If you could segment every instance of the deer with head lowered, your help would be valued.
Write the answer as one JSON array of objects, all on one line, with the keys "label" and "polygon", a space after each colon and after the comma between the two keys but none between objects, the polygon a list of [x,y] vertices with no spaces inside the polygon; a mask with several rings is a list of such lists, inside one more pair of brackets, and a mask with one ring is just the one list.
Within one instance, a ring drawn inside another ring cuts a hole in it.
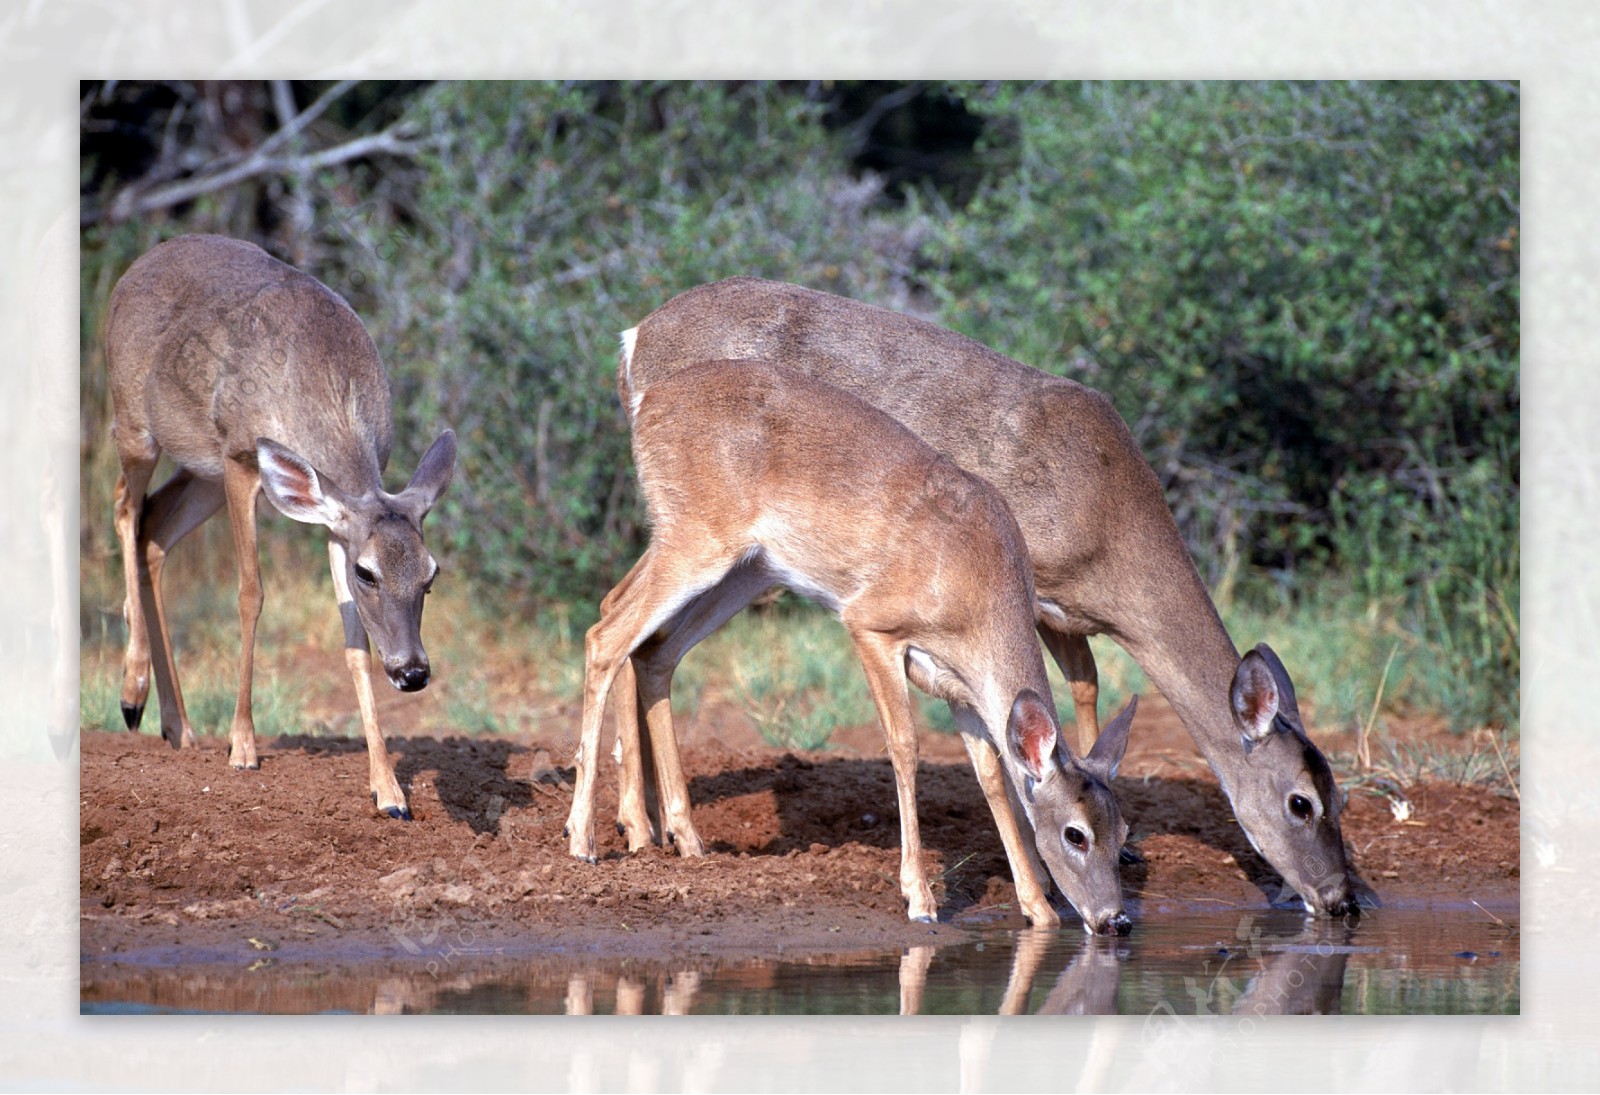
[{"label": "deer with head lowered", "polygon": [[957,465],[995,485],[1020,524],[1034,572],[1037,632],[1065,675],[1073,695],[1080,749],[1096,739],[1097,674],[1086,636],[1106,633],[1127,650],[1172,704],[1218,779],[1251,843],[1316,914],[1355,912],[1339,821],[1343,800],[1326,760],[1305,733],[1288,673],[1264,643],[1240,659],[1182,542],[1157,478],[1108,398],[1073,381],[1049,376],[944,328],[846,298],[755,278],[734,278],[689,290],[667,302],[624,335],[618,383],[625,402],[703,358],[763,359],[826,381],[884,411]]},{"label": "deer with head lowered", "polygon": [[[573,856],[593,861],[595,777],[602,715],[614,680],[629,665],[628,685],[616,696],[618,713],[643,714],[657,758],[677,758],[668,692],[675,667],[688,650],[771,586],[783,585],[835,611],[853,640],[884,732],[896,781],[902,845],[901,885],[911,920],[934,920],[938,911],[922,864],[915,791],[917,745],[906,680],[949,703],[998,826],[1025,913],[1037,924],[1056,924],[1033,848],[1092,932],[1126,931],[1117,861],[1128,830],[1108,787],[1134,714],[1131,705],[1080,762],[1061,742],[1043,659],[1033,635],[1033,590],[1020,532],[998,492],[943,458],[886,415],[842,391],[791,371],[760,363],[705,362],[627,398],[637,474],[653,531],[647,551],[602,604],[601,619],[587,634],[584,699],[575,791],[567,831]],[[679,769],[662,781],[669,824],[683,851],[700,854]],[[625,766],[639,762],[638,722],[624,719],[620,740]],[[1036,834],[1024,841],[1015,820],[1013,796]]]},{"label": "deer with head lowered", "polygon": [[[251,700],[255,633],[262,604],[256,529],[257,497],[264,492],[278,510],[297,521],[326,526],[334,586],[344,629],[345,659],[355,687],[369,753],[370,787],[376,807],[387,816],[410,819],[410,812],[379,731],[370,676],[369,634],[376,645],[388,680],[402,692],[425,688],[431,668],[419,634],[423,602],[439,568],[423,544],[421,524],[450,481],[455,459],[455,434],[446,429],[428,450],[407,487],[396,495],[383,492],[381,476],[391,449],[392,420],[388,379],[372,340],[352,308],[330,288],[246,242],[200,234],[167,241],[146,253],[121,277],[111,296],[105,338],[115,415],[113,430],[122,471],[116,487],[115,524],[125,565],[128,641],[120,702],[130,730],[141,722],[154,666],[163,735],[175,749],[196,743],[180,691],[162,595],[165,556],[184,536],[226,505],[236,554],[242,647],[229,759],[233,768],[258,768]],[[177,467],[171,479],[146,498],[146,489],[163,451]]]}]

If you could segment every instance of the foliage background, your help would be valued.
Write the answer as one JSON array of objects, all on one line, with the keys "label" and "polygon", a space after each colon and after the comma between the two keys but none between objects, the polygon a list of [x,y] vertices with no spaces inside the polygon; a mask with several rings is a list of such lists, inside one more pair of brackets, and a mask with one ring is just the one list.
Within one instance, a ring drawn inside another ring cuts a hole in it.
[{"label": "foliage background", "polygon": [[[366,84],[86,84],[83,88],[83,539],[85,567],[117,569],[109,493],[116,474],[98,329],[114,278],[154,242],[193,230],[249,237],[343,292],[367,322],[389,366],[395,393],[397,479],[446,423],[461,435],[459,478],[430,522],[430,545],[488,604],[533,613],[560,606],[579,627],[646,542],[613,382],[617,333],[684,288],[740,272],[793,281],[911,312],[962,331],[1018,359],[1106,391],[1130,425],[1162,480],[1184,536],[1223,609],[1272,613],[1328,661],[1316,672],[1340,717],[1360,717],[1369,703],[1439,711],[1458,724],[1515,726],[1519,702],[1519,94],[1516,85],[1484,83]],[[292,536],[273,550],[318,554]]]}]

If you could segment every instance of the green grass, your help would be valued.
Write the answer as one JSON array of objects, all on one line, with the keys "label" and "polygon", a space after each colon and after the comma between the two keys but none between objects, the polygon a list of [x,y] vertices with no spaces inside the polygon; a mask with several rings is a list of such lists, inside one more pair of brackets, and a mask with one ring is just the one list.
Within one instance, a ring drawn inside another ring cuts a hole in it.
[{"label": "green grass", "polygon": [[[179,544],[168,558],[164,583],[168,622],[187,713],[196,735],[228,734],[237,697],[240,636],[236,576],[226,521],[217,517]],[[258,736],[311,732],[302,689],[292,678],[272,672],[275,657],[309,641],[335,652],[342,634],[318,533],[281,528],[287,521],[263,522],[261,569],[265,600],[257,631],[252,713]],[[87,729],[124,730],[120,709],[121,663],[128,635],[121,615],[124,592],[120,554],[103,551],[86,553],[80,561],[80,725]],[[158,690],[152,682],[140,731],[160,733]]]},{"label": "green grass", "polygon": [[451,732],[473,735],[513,732],[518,729],[514,716],[493,702],[487,683],[481,680],[469,680],[464,683],[454,683],[447,692],[444,704],[444,716]]},{"label": "green grass", "polygon": [[[848,634],[830,613],[787,595],[780,602],[742,612],[689,653],[675,673],[672,690],[674,716],[681,722],[691,719],[708,697],[716,694],[746,712],[767,742],[784,749],[823,749],[838,728],[876,723],[876,711]],[[571,703],[581,700],[583,629],[592,617],[549,609],[525,623],[527,649],[538,650],[531,667],[540,688]],[[1102,718],[1107,720],[1134,693],[1145,687],[1143,674],[1127,655],[1109,641],[1093,639],[1100,665]],[[947,705],[912,688],[919,724],[943,734],[956,731]],[[1065,722],[1072,719],[1070,695],[1058,671],[1050,665],[1052,686]]]},{"label": "green grass", "polygon": [[689,717],[711,690],[726,696],[752,719],[765,741],[779,748],[808,750],[824,748],[836,728],[872,722],[875,716],[866,683],[846,631],[831,615],[821,609],[786,598],[775,604],[744,611],[690,652],[678,669],[673,683],[674,715]]},{"label": "green grass", "polygon": [[[1439,715],[1459,734],[1489,727],[1518,735],[1516,712],[1520,694],[1518,682],[1511,682],[1509,695],[1497,675],[1480,671],[1451,644],[1439,641],[1430,617],[1406,612],[1397,601],[1367,601],[1333,581],[1286,602],[1267,604],[1239,600],[1222,610],[1224,621],[1241,652],[1264,640],[1275,649],[1290,671],[1298,693],[1315,705],[1314,725],[1324,729],[1364,727],[1370,718],[1380,731],[1386,714]],[[1502,712],[1502,717],[1485,721],[1483,712]]]},{"label": "green grass", "polygon": [[1386,779],[1402,787],[1429,780],[1449,782],[1464,786],[1481,786],[1520,797],[1520,752],[1507,733],[1485,729],[1472,735],[1467,750],[1441,748],[1428,742],[1411,742],[1385,737],[1375,751],[1370,770],[1362,771],[1354,765],[1346,778],[1347,784],[1381,783]]},{"label": "green grass", "polygon": [[[190,722],[197,736],[226,736],[230,731],[237,693],[237,657],[209,656],[184,659],[180,650],[179,677]],[[85,729],[122,732],[125,728],[120,708],[121,672],[121,647],[84,647],[81,663],[80,700],[80,726]],[[311,732],[312,726],[296,686],[261,670],[259,661],[252,692],[252,714],[257,735],[267,737]],[[161,730],[157,688],[152,685],[140,731],[158,736]]]},{"label": "green grass", "polygon": [[[1314,730],[1370,729],[1366,764],[1335,758],[1352,779],[1389,778],[1405,783],[1422,778],[1516,785],[1518,727],[1457,720],[1463,690],[1491,687],[1485,680],[1466,680],[1452,648],[1429,639],[1426,619],[1408,617],[1391,605],[1363,600],[1334,583],[1291,598],[1240,594],[1223,609],[1224,620],[1241,651],[1267,640],[1288,665]],[[828,612],[788,596],[740,614],[689,654],[674,677],[674,713],[685,723],[712,698],[743,711],[773,746],[794,749],[823,749],[839,727],[874,724],[876,715],[848,634]],[[540,702],[581,700],[584,634],[597,606],[550,606],[524,614],[456,579],[431,598],[423,633],[446,682],[438,725],[452,733],[493,734],[525,731],[538,725]],[[209,530],[175,552],[168,569],[169,610],[189,712],[197,733],[225,733],[233,712],[239,627],[229,545]],[[258,666],[253,706],[259,734],[308,732],[302,691],[265,668],[293,646],[310,643],[337,660],[340,633],[318,535],[288,527],[262,552],[266,603],[258,634]],[[82,568],[83,605],[82,722],[86,728],[120,729],[121,587],[120,560],[86,555]],[[1133,694],[1153,691],[1140,669],[1116,644],[1095,636],[1100,721],[1107,722]],[[1469,749],[1431,746],[1396,738],[1391,719],[1438,714],[1460,733],[1475,732]],[[947,706],[914,690],[921,725],[945,734],[954,730]],[[1072,724],[1071,693],[1052,661],[1045,660],[1063,726]],[[152,695],[144,729],[159,727]],[[1480,730],[1495,735],[1499,754]]]},{"label": "green grass", "polygon": [[[120,712],[121,660],[100,656],[99,650],[85,646],[80,667],[80,725],[82,729],[105,731],[121,731],[126,728]],[[159,719],[155,725],[159,732]]]},{"label": "green grass", "polygon": [[[1518,685],[1513,681],[1509,696],[1494,692],[1502,678],[1450,643],[1438,641],[1435,626],[1442,616],[1408,611],[1400,600],[1366,600],[1335,581],[1292,599],[1271,603],[1238,601],[1221,609],[1224,620],[1241,652],[1264,640],[1280,655],[1290,672],[1312,730],[1356,732],[1359,745],[1351,752],[1332,751],[1328,756],[1346,789],[1369,787],[1382,791],[1430,780],[1491,788],[1504,795],[1520,795],[1520,728],[1517,721]],[[1399,718],[1441,718],[1456,741],[1407,740]],[[1501,712],[1498,718],[1484,719],[1484,712]],[[1515,619],[1509,619],[1510,635],[1515,636]]]},{"label": "green grass", "polygon": [[[236,705],[237,681],[224,665],[217,665],[209,672],[186,674],[182,676],[186,709],[196,735],[228,735]],[[311,728],[297,689],[290,683],[259,670],[254,674],[251,707],[256,735],[266,737],[305,733]],[[158,712],[147,710],[146,721]],[[158,717],[154,728],[159,731]]]}]

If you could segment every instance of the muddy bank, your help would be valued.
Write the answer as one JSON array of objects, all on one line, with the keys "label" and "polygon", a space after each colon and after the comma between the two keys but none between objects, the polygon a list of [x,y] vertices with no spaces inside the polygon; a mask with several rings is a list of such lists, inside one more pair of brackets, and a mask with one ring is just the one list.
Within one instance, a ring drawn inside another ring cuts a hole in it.
[{"label": "muddy bank", "polygon": [[[975,927],[1023,926],[1000,844],[958,738],[924,732],[918,792],[927,863],[942,910],[939,925],[909,925],[898,890],[898,828],[890,767],[874,727],[840,733],[829,751],[797,755],[766,747],[741,718],[700,719],[684,745],[697,826],[711,854],[695,862],[658,847],[630,857],[608,825],[600,829],[602,863],[589,866],[567,857],[561,831],[570,801],[569,746],[559,739],[399,735],[391,745],[417,820],[407,824],[378,816],[368,801],[365,750],[360,740],[294,737],[263,741],[261,770],[241,773],[227,767],[224,739],[203,739],[201,749],[175,753],[153,735],[85,733],[81,739],[81,954],[85,960],[173,961],[247,962],[315,957],[425,959],[474,946],[528,953],[730,957],[842,952],[953,942]],[[1148,702],[1115,788],[1145,862],[1124,867],[1124,887],[1133,914],[1188,907],[1265,909],[1278,891],[1271,872],[1249,846],[1170,708]],[[1519,898],[1519,805],[1487,789],[1428,782],[1407,789],[1412,815],[1400,822],[1384,796],[1355,789],[1344,817],[1344,834],[1361,877],[1387,902],[1515,909]],[[615,782],[607,764],[600,817],[614,817]]]}]

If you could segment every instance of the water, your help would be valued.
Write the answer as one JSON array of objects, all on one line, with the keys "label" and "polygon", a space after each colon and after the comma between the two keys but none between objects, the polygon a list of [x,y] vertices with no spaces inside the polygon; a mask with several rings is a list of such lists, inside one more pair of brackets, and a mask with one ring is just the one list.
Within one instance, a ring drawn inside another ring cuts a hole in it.
[{"label": "water", "polygon": [[424,960],[284,962],[263,958],[237,966],[85,961],[80,970],[83,1013],[265,1012],[651,1014],[1232,1014],[1518,1014],[1520,1007],[1520,940],[1517,914],[1469,908],[1462,910],[1379,909],[1354,924],[1320,923],[1289,912],[1171,913],[1140,921],[1128,938],[1086,938],[1078,930],[973,932],[968,942],[890,952],[841,953],[802,959],[649,959],[513,952]]}]

